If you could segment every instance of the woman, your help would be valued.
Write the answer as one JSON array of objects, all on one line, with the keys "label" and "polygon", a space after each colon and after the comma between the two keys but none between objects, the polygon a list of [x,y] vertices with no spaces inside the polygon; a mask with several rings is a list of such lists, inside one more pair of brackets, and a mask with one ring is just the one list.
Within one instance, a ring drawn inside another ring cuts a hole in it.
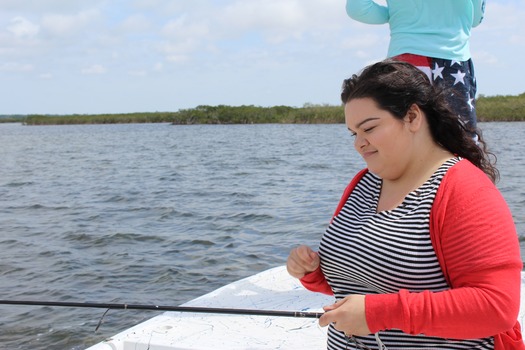
[{"label": "woman", "polygon": [[328,326],[328,349],[414,349],[421,348],[444,349],[525,349],[517,319],[520,302],[520,276],[522,264],[516,230],[508,206],[494,184],[498,175],[480,134],[478,144],[448,108],[443,95],[430,82],[425,74],[411,64],[387,60],[368,67],[358,76],[345,80],[342,93],[346,124],[353,137],[355,148],[366,162],[367,168],[357,174],[346,189],[330,224],[322,238],[318,253],[306,246],[299,246],[291,251],[287,264],[287,270],[310,290],[335,295],[337,302],[325,308],[325,313],[320,319],[320,326]]}]

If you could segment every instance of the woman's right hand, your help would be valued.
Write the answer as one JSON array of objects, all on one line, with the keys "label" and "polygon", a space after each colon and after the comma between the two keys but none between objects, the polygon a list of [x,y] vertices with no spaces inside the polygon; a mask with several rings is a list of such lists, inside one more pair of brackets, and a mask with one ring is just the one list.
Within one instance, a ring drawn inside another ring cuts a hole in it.
[{"label": "woman's right hand", "polygon": [[313,251],[309,246],[301,245],[291,250],[291,251],[287,260],[287,270],[290,275],[294,277],[299,279],[308,273],[315,271],[319,267],[320,263],[320,259],[317,253]]}]

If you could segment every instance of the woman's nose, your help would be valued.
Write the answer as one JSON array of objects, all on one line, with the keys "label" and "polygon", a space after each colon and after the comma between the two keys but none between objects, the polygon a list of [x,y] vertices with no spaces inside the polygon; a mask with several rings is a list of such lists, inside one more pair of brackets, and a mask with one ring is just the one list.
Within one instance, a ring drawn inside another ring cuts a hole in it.
[{"label": "woman's nose", "polygon": [[364,136],[360,134],[356,134],[355,136],[354,143],[354,147],[358,150],[367,145],[368,145],[368,140]]}]

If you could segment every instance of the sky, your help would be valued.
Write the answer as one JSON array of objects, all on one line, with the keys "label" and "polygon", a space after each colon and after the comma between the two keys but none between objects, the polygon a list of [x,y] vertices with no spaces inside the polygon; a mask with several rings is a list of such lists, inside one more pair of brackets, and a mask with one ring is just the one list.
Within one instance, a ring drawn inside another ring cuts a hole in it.
[{"label": "sky", "polygon": [[[86,114],[173,111],[207,105],[302,106],[306,104],[339,104],[340,87],[343,80],[369,64],[386,57],[389,38],[388,25],[368,25],[355,22],[345,14],[345,0],[35,0],[0,0],[0,115],[17,114]],[[525,0],[487,0],[484,22],[472,31],[471,48],[478,84],[478,93],[487,96],[520,94],[525,92],[525,74],[522,68],[525,49]]]}]

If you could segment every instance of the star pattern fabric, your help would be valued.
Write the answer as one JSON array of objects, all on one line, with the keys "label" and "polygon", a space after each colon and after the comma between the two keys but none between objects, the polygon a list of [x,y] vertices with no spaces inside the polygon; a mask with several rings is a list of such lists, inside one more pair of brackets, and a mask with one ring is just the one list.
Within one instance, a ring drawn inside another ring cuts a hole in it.
[{"label": "star pattern fabric", "polygon": [[444,67],[438,67],[440,66],[436,63],[435,62],[435,66],[433,70],[432,71],[433,80],[435,80],[439,78],[444,79],[442,73],[444,69]]},{"label": "star pattern fabric", "polygon": [[431,81],[446,91],[448,104],[458,116],[461,122],[469,129],[476,129],[477,125],[477,121],[475,105],[475,99],[477,88],[472,60],[462,62],[453,60],[434,58],[410,54],[404,54],[394,57],[394,59],[411,63],[425,72]]},{"label": "star pattern fabric", "polygon": [[443,88],[450,91],[447,100],[449,104],[457,114],[461,121],[469,128],[475,129],[477,125],[477,120],[475,106],[475,97],[477,88],[474,73],[473,65],[471,60],[463,62],[443,59],[430,58],[432,68],[432,81]]},{"label": "star pattern fabric", "polygon": [[455,79],[455,81],[453,85],[460,83],[464,84],[465,73],[464,73],[459,70],[458,69],[457,73],[453,73],[451,74]]}]

